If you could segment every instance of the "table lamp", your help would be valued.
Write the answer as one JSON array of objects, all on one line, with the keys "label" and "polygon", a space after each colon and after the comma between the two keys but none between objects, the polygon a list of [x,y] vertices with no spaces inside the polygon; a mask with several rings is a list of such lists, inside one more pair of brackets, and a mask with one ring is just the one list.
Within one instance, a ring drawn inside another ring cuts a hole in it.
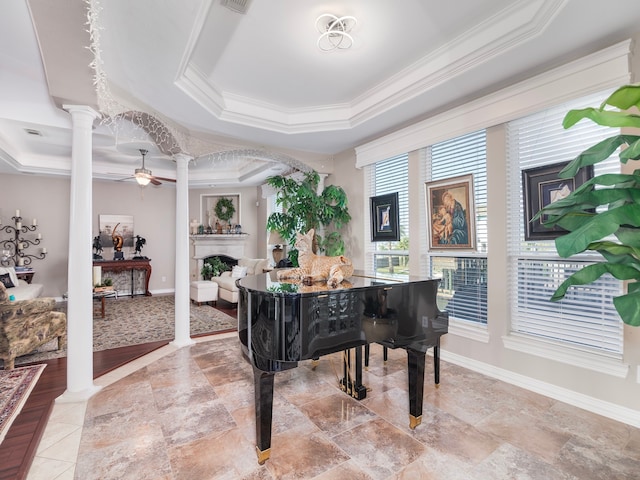
[{"label": "table lamp", "polygon": [[273,230],[269,232],[268,244],[273,245],[272,255],[276,265],[276,267],[279,262],[284,256],[284,249],[283,247],[286,242],[279,232]]}]

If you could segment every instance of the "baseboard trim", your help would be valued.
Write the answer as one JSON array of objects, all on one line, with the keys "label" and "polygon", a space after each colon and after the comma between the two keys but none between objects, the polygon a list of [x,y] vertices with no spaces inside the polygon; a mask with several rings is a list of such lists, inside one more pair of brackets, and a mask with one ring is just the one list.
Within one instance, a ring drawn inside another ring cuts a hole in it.
[{"label": "baseboard trim", "polygon": [[158,295],[175,294],[175,289],[159,289],[157,290],[150,290],[150,293],[153,295]]},{"label": "baseboard trim", "polygon": [[544,382],[488,364],[453,353],[441,349],[441,358],[445,361],[458,365],[488,376],[526,389],[591,412],[635,427],[640,428],[640,411],[625,407]]}]

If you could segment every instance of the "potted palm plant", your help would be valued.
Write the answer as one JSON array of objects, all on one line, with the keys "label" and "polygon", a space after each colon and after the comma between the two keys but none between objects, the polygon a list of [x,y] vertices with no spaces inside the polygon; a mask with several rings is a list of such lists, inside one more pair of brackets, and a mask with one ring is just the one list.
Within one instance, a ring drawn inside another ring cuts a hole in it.
[{"label": "potted palm plant", "polygon": [[[340,255],[344,254],[344,242],[339,230],[351,220],[347,204],[347,196],[342,188],[334,185],[326,186],[319,195],[318,188],[320,177],[316,171],[305,172],[301,180],[297,180],[290,177],[280,176],[269,177],[266,183],[278,190],[277,203],[282,206],[283,212],[272,213],[267,220],[267,231],[276,231],[284,238],[289,246],[293,247],[297,232],[306,232],[313,228],[317,231],[314,240],[314,251],[319,250],[330,256]],[[290,248],[288,255],[293,264],[297,265],[297,252],[296,248]],[[324,229],[324,236],[317,233],[319,229]]]},{"label": "potted palm plant", "polygon": [[[640,241],[640,168],[629,174],[603,174],[590,179],[565,198],[552,203],[540,211],[536,217],[544,219],[543,224],[550,227],[557,225],[569,232],[555,239],[556,249],[559,255],[566,258],[587,251],[596,251],[605,259],[584,267],[565,280],[552,296],[551,301],[560,301],[571,286],[590,284],[606,273],[622,281],[628,281],[625,293],[613,299],[614,305],[624,323],[634,326],[640,326]],[[563,122],[564,128],[570,128],[584,118],[601,125],[616,128],[627,127],[640,127],[640,116],[627,110],[640,107],[640,84],[622,86],[610,95],[599,107],[568,111]],[[574,159],[558,174],[562,178],[572,178],[580,168],[596,164],[610,157],[618,148],[623,147],[618,155],[622,163],[640,159],[640,136],[619,132],[587,149]],[[606,109],[613,106],[616,110]]]}]

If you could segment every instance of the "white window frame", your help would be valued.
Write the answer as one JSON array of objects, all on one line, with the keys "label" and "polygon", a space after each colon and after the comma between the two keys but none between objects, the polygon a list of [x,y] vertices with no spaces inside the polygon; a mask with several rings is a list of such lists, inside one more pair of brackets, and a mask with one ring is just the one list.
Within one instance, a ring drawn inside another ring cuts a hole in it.
[{"label": "white window frame", "polygon": [[[400,219],[398,227],[401,233],[401,239],[409,236],[409,216],[408,195],[409,186],[408,169],[408,154],[403,154],[366,167],[365,172],[366,177],[365,200],[366,209],[365,218],[365,236],[366,240],[365,271],[377,272],[376,257],[382,256],[399,257],[404,258],[408,269],[409,261],[409,249],[398,249],[398,242],[371,242],[371,221],[369,209],[370,205],[370,197],[398,192],[399,196],[398,205]],[[395,165],[396,179],[387,185],[380,185],[375,173],[385,168],[385,163]],[[408,274],[398,273],[385,273],[385,275],[401,278],[408,278]],[[395,247],[385,249],[385,247]]]},{"label": "white window frame", "polygon": [[[439,167],[434,169],[432,156],[433,146],[427,147],[421,152],[421,168],[422,186],[426,182],[433,180],[439,180],[464,174],[474,173],[474,189],[476,209],[476,251],[428,251],[422,256],[421,263],[422,275],[431,276],[433,260],[443,258],[478,260],[484,260],[488,271],[487,244],[487,234],[486,209],[487,201],[486,134],[485,129],[465,134],[439,143],[436,147],[443,144],[452,145],[458,153],[461,147],[455,143],[467,140],[471,148],[475,150],[480,146],[484,146],[479,157],[477,152],[466,157],[469,161],[478,159],[484,162],[484,169],[480,168],[480,174],[478,174],[478,165],[472,167],[464,162],[452,163],[448,165],[443,164],[444,170],[438,173]],[[485,297],[484,304],[484,309],[487,313],[484,322],[462,317],[456,317],[449,312],[449,320],[450,332],[454,334],[486,343],[489,339],[487,330],[488,326],[488,302]],[[438,298],[438,305],[441,310],[445,309],[449,300],[444,295],[444,286],[441,282]],[[426,232],[426,206],[422,205],[421,214],[421,231]],[[428,246],[425,236],[421,245]],[[485,220],[479,220],[483,215]],[[487,275],[486,269],[482,275]]]},{"label": "white window frame", "polygon": [[[598,105],[609,93],[600,93],[581,98],[511,122],[507,126],[508,249],[509,276],[510,280],[509,305],[511,316],[510,332],[502,339],[507,348],[620,377],[626,376],[629,367],[622,362],[624,342],[622,322],[618,319],[616,324],[611,318],[612,312],[618,317],[610,301],[593,302],[592,308],[594,312],[600,307],[606,324],[602,326],[602,339],[598,340],[597,323],[593,322],[594,333],[590,332],[591,321],[585,322],[588,315],[583,307],[585,299],[593,298],[593,288],[606,298],[621,293],[622,284],[615,279],[603,277],[598,283],[583,287],[572,287],[563,301],[556,305],[537,298],[540,289],[527,289],[519,280],[541,282],[540,288],[553,289],[571,272],[570,268],[578,268],[600,258],[597,254],[585,254],[564,259],[557,255],[553,240],[525,242],[522,185],[522,170],[542,165],[549,165],[570,159],[599,140],[612,134],[590,122],[583,122],[572,129],[562,131],[562,118],[569,109]],[[619,171],[619,162],[615,154],[609,162],[595,166],[595,174]],[[535,135],[520,138],[520,126],[525,136],[537,129]],[[545,271],[560,272],[550,276],[540,276]],[[552,149],[543,146],[544,141],[553,143]],[[580,340],[569,339],[577,332]],[[567,142],[559,145],[557,141],[565,138]],[[576,326],[583,326],[582,332],[576,330]],[[582,308],[571,305],[572,300]],[[595,346],[598,341],[602,346]]]}]

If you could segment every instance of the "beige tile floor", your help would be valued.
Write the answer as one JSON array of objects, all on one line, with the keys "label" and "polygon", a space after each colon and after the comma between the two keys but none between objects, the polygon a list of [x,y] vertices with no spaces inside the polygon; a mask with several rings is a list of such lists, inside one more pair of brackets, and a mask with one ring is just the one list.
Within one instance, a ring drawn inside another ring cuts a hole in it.
[{"label": "beige tile floor", "polygon": [[338,354],[323,358],[314,369],[311,362],[302,362],[298,368],[276,375],[272,453],[264,467],[257,464],[254,446],[254,424],[252,368],[241,356],[235,334],[201,338],[195,346],[177,350],[168,346],[95,381],[104,388],[85,404],[56,404],[28,478],[33,480],[50,479],[314,479],[636,479],[640,478],[640,430],[444,362],[442,366],[442,385],[437,389],[427,381],[422,425],[411,431],[408,426],[405,356],[404,351],[389,351],[389,362],[382,362],[380,347],[372,347],[371,367],[364,373],[364,382],[369,388],[367,399],[359,402],[348,397],[337,388]]}]

